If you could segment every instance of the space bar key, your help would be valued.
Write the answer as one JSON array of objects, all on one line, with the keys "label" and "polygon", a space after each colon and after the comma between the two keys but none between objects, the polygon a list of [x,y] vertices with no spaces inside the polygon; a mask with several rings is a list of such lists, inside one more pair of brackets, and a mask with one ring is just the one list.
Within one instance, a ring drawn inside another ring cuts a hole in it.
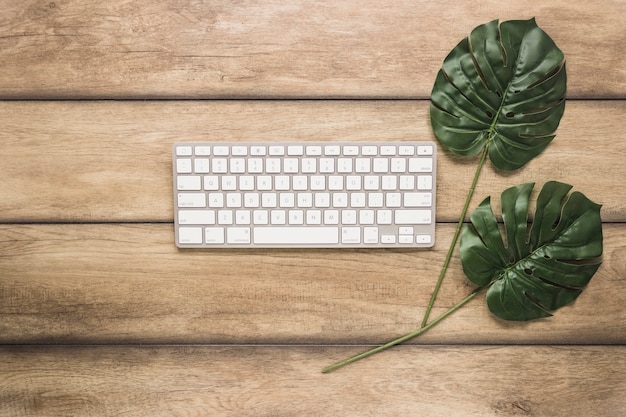
[{"label": "space bar key", "polygon": [[295,245],[322,244],[339,244],[339,227],[279,227],[275,226],[269,227],[257,227],[253,228],[253,243],[258,244]]}]

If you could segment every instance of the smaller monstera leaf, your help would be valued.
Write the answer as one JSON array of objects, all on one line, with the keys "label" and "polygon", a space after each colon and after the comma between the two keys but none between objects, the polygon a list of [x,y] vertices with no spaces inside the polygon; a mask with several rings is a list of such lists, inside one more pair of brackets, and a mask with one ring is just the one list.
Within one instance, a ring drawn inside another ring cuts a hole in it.
[{"label": "smaller monstera leaf", "polygon": [[603,242],[600,207],[578,191],[567,196],[572,186],[557,182],[547,182],[537,197],[536,212],[529,230],[528,222],[529,200],[534,184],[524,184],[505,190],[501,196],[503,227],[505,234],[504,239],[490,205],[490,198],[485,199],[471,215],[471,225],[464,228],[461,238],[460,248],[463,270],[468,279],[480,287],[489,286],[486,297],[488,307],[493,314],[503,319],[522,321],[551,316],[551,312],[571,302],[578,296],[600,266]]},{"label": "smaller monstera leaf", "polygon": [[497,168],[508,171],[521,167],[543,151],[552,140],[564,111],[566,87],[566,75],[564,55],[549,36],[532,19],[500,22],[495,20],[477,27],[450,52],[437,76],[431,95],[430,118],[435,135],[444,148],[463,156],[477,155],[486,147],[491,161]]}]

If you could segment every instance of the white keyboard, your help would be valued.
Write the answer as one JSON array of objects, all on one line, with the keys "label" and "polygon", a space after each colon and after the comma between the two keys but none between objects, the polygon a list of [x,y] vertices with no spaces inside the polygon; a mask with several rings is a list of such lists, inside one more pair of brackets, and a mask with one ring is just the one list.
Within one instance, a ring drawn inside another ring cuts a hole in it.
[{"label": "white keyboard", "polygon": [[433,247],[435,224],[436,146],[433,142],[358,143],[354,142],[234,143],[216,143],[176,143],[173,147],[175,234],[176,245],[181,248],[301,247],[308,248],[348,248]]}]

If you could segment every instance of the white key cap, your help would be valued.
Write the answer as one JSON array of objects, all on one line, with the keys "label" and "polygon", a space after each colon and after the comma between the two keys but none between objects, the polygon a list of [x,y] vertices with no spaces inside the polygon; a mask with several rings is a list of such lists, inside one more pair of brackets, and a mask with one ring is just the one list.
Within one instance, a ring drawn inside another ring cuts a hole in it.
[{"label": "white key cap", "polygon": [[342,218],[342,223],[344,224],[353,225],[357,224],[357,211],[355,210],[344,210],[341,212]]},{"label": "white key cap", "polygon": [[295,207],[295,194],[293,193],[280,193],[279,196],[279,206],[282,208],[291,208]]},{"label": "white key cap", "polygon": [[346,189],[349,190],[360,190],[361,188],[361,176],[351,175],[350,175],[346,177]]},{"label": "white key cap", "polygon": [[404,207],[430,207],[432,204],[432,194],[428,192],[418,192],[414,193],[405,193],[404,198],[405,198],[404,203]]},{"label": "white key cap", "polygon": [[179,227],[178,242],[181,244],[202,244],[202,227]]},{"label": "white key cap", "polygon": [[208,191],[217,191],[219,188],[219,177],[217,176],[204,176],[204,189]]},{"label": "white key cap", "polygon": [[307,216],[307,224],[314,225],[319,225],[321,224],[322,216],[321,210],[307,210],[306,214]]},{"label": "white key cap", "polygon": [[412,175],[401,175],[400,178],[399,182],[399,186],[400,190],[413,190],[415,187],[415,177]]},{"label": "white key cap", "polygon": [[301,168],[302,173],[316,173],[317,171],[317,160],[313,158],[303,158],[301,162],[302,167]]},{"label": "white key cap", "polygon": [[342,243],[347,244],[359,244],[361,240],[361,227],[343,227],[341,232],[342,238]]},{"label": "white key cap", "polygon": [[430,244],[432,241],[432,239],[430,235],[423,235],[419,234],[417,235],[416,236],[416,243],[421,244]]},{"label": "white key cap", "polygon": [[359,154],[359,146],[345,145],[347,146],[343,146],[343,154],[347,156],[354,156]]},{"label": "white key cap", "polygon": [[324,223],[327,224],[338,224],[339,222],[339,211],[337,210],[325,210],[324,213]]},{"label": "white key cap", "polygon": [[264,225],[268,224],[269,221],[268,212],[267,210],[254,210],[253,215],[253,223],[256,225]]},{"label": "white key cap", "polygon": [[367,145],[363,146],[362,147],[362,155],[367,156],[375,156],[378,154],[378,150],[377,146]]},{"label": "white key cap", "polygon": [[433,155],[433,147],[429,145],[421,145],[417,147],[417,154],[421,156],[426,156]]},{"label": "white key cap", "polygon": [[246,227],[232,227],[227,229],[227,243],[232,244],[249,244],[251,241],[251,233],[250,228]]},{"label": "white key cap", "polygon": [[296,158],[285,158],[283,161],[283,169],[284,173],[297,173],[299,169],[298,159]]},{"label": "white key cap", "polygon": [[224,228],[220,227],[206,227],[205,230],[205,244],[224,244]]},{"label": "white key cap", "polygon": [[236,145],[232,147],[231,151],[233,156],[247,156],[248,153],[247,146],[244,146]]},{"label": "white key cap", "polygon": [[218,216],[218,224],[225,225],[229,225],[233,224],[233,215],[231,210],[219,210],[217,214]]},{"label": "white key cap", "polygon": [[249,208],[254,208],[259,207],[260,202],[259,195],[258,193],[245,193],[244,196],[244,207]]},{"label": "white key cap", "polygon": [[401,194],[399,193],[387,193],[386,196],[386,206],[389,207],[400,207],[401,205]]},{"label": "white key cap", "polygon": [[191,159],[181,158],[183,159],[177,159],[176,162],[176,172],[179,173],[191,173],[192,171],[192,164]]},{"label": "white key cap", "polygon": [[339,227],[303,227],[293,226],[291,227],[255,227],[253,240],[255,244],[290,244],[295,245],[299,244],[303,245],[312,244],[339,244]]},{"label": "white key cap", "polygon": [[394,244],[396,241],[396,236],[394,235],[387,235],[383,234],[380,238],[381,238],[381,243],[386,244]]},{"label": "white key cap", "polygon": [[302,210],[290,210],[289,213],[289,224],[292,225],[300,225],[304,224],[304,211]]},{"label": "white key cap", "polygon": [[406,224],[427,224],[431,223],[431,211],[423,209],[417,209],[413,210],[395,210],[395,224],[401,225]]},{"label": "white key cap", "polygon": [[341,150],[340,146],[334,145],[327,145],[325,146],[324,147],[324,154],[328,156],[336,156],[340,155]]},{"label": "white key cap", "polygon": [[366,244],[377,244],[378,242],[379,236],[378,227],[364,227],[363,232],[363,242]]},{"label": "white key cap", "polygon": [[196,158],[194,161],[194,172],[197,173],[209,173],[210,171],[209,159],[205,158]]},{"label": "white key cap", "polygon": [[179,193],[177,197],[178,207],[201,208],[206,207],[206,193]]},{"label": "white key cap", "polygon": [[273,145],[269,146],[269,155],[277,156],[281,156],[285,154],[285,147],[281,145]]},{"label": "white key cap", "polygon": [[233,173],[245,173],[246,167],[246,160],[242,158],[232,158],[230,161],[230,172]]},{"label": "white key cap", "polygon": [[398,150],[399,155],[404,156],[410,156],[415,155],[415,147],[412,145],[403,145],[399,146],[399,152]]},{"label": "white key cap", "polygon": [[177,189],[180,190],[193,191],[197,191],[201,190],[201,176],[177,176]]},{"label": "white key cap", "polygon": [[432,172],[433,164],[432,165],[433,160],[430,158],[409,158],[409,172],[413,173]]},{"label": "white key cap", "polygon": [[267,155],[266,154],[267,151],[266,146],[262,146],[254,145],[256,146],[251,146],[250,151],[250,155],[261,156]]},{"label": "white key cap", "polygon": [[249,225],[251,222],[251,214],[249,210],[237,210],[235,213],[235,224],[240,225]]},{"label": "white key cap", "polygon": [[224,195],[221,193],[209,193],[208,198],[209,207],[216,208],[220,208],[224,207]]},{"label": "white key cap", "polygon": [[310,181],[310,186],[312,191],[314,191],[325,190],[326,178],[323,176],[311,176]]},{"label": "white key cap", "polygon": [[263,171],[263,159],[259,158],[252,158],[248,159],[248,172],[251,173],[262,173]]},{"label": "white key cap", "polygon": [[195,146],[195,155],[200,156],[208,156],[211,154],[210,150],[210,146]]},{"label": "white key cap", "polygon": [[176,149],[176,155],[179,156],[191,156],[192,154],[192,147],[190,146],[177,146]]},{"label": "white key cap", "polygon": [[178,216],[179,224],[193,224],[197,225],[204,224],[215,224],[215,212],[212,210],[178,210]]},{"label": "white key cap", "polygon": [[255,180],[254,176],[250,176],[246,175],[247,176],[241,176],[240,178],[240,182],[239,189],[243,191],[250,191],[254,190]]},{"label": "white key cap", "polygon": [[378,224],[391,224],[392,222],[392,211],[390,210],[379,210],[377,213],[377,218]]},{"label": "white key cap", "polygon": [[331,173],[335,172],[335,170],[334,159],[330,158],[320,158],[319,165],[320,174],[321,173]]},{"label": "white key cap", "polygon": [[300,156],[304,154],[304,147],[301,145],[291,145],[287,147],[287,154],[291,156]]},{"label": "white key cap", "polygon": [[361,210],[359,213],[359,223],[362,224],[374,224],[375,217],[374,210]]},{"label": "white key cap", "polygon": [[384,145],[380,147],[380,154],[386,156],[395,155],[396,153],[396,147],[392,145]]},{"label": "white key cap", "polygon": [[322,154],[322,147],[317,145],[306,146],[306,154],[312,156],[318,156]]},{"label": "white key cap", "polygon": [[404,173],[406,170],[406,159],[404,158],[392,158],[391,163],[391,172],[396,173]]},{"label": "white key cap", "polygon": [[328,193],[315,193],[315,207],[319,207],[323,208],[330,207],[330,194]]},{"label": "white key cap", "polygon": [[229,155],[229,147],[227,146],[214,146],[213,151],[214,155],[221,156],[225,156]]},{"label": "white key cap", "polygon": [[413,236],[411,235],[399,235],[398,238],[398,242],[402,244],[409,244],[413,243]]},{"label": "white key cap", "polygon": [[280,173],[281,171],[281,160],[277,158],[267,158],[265,161],[266,168],[266,172],[269,173]]},{"label": "white key cap", "polygon": [[338,158],[337,163],[337,172],[342,173],[348,173],[352,172],[352,159],[350,158]]},{"label": "white key cap", "polygon": [[389,168],[389,160],[385,158],[374,158],[373,161],[373,172],[378,173],[387,173]]},{"label": "white key cap", "polygon": [[273,225],[280,224],[278,225],[286,224],[286,214],[285,210],[272,210],[270,215],[271,217],[271,224],[275,224]]},{"label": "white key cap", "polygon": [[341,176],[329,176],[328,179],[328,189],[331,190],[343,190],[343,177]]},{"label": "white key cap", "polygon": [[277,194],[275,193],[263,193],[262,196],[262,207],[268,208],[272,208],[277,207]]},{"label": "white key cap", "polygon": [[221,158],[216,158],[212,160],[212,172],[218,174],[227,173],[228,171],[228,163],[227,159]]},{"label": "white key cap", "polygon": [[420,190],[428,190],[432,189],[432,177],[427,175],[428,176],[418,176],[417,185],[417,189]]}]

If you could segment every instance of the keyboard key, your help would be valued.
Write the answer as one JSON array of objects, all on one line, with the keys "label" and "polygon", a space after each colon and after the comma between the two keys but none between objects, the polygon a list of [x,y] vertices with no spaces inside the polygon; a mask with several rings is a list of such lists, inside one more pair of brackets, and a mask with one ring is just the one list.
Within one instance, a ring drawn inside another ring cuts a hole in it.
[{"label": "keyboard key", "polygon": [[178,231],[178,242],[182,244],[202,244],[202,227],[180,227]]},{"label": "keyboard key", "polygon": [[431,210],[395,210],[395,224],[401,225],[414,224],[427,224],[431,222]]},{"label": "keyboard key", "polygon": [[208,225],[215,224],[215,212],[212,210],[178,210],[178,220],[180,224],[184,224],[201,225],[203,224]]},{"label": "keyboard key", "polygon": [[183,208],[181,207],[189,208],[191,207],[202,208],[206,207],[206,193],[179,193],[177,199],[177,206]]},{"label": "keyboard key", "polygon": [[224,244],[224,227],[205,227],[205,243],[212,245],[220,244]]},{"label": "keyboard key", "polygon": [[179,156],[191,156],[192,154],[192,147],[190,146],[177,146],[176,149],[176,155]]},{"label": "keyboard key", "polygon": [[249,227],[231,227],[227,229],[227,243],[234,244],[249,244],[251,241],[251,232]]},{"label": "keyboard key", "polygon": [[253,240],[255,244],[288,245],[308,245],[331,244],[335,245],[339,243],[339,228],[322,226],[310,227],[297,226],[293,227],[255,227]]},{"label": "keyboard key", "polygon": [[177,179],[177,190],[197,191],[201,190],[201,176],[178,176]]}]

